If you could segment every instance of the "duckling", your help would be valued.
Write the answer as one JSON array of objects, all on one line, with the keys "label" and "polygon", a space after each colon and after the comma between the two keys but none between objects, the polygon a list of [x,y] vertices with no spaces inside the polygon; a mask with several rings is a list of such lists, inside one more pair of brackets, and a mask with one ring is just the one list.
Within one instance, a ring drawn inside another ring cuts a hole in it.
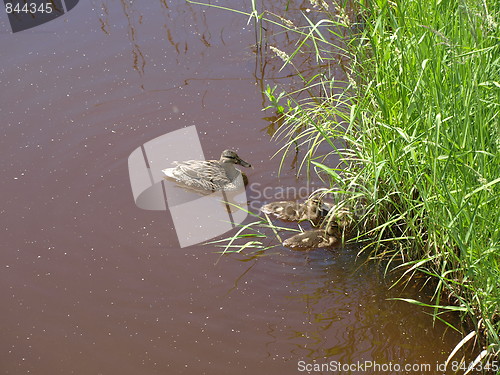
[{"label": "duckling", "polygon": [[233,150],[224,150],[221,155],[220,160],[194,160],[179,162],[174,162],[175,167],[162,170],[165,176],[173,179],[192,188],[210,191],[217,191],[224,190],[228,191],[240,189],[243,179],[237,178],[242,175],[240,170],[235,168],[235,165],[240,165],[244,167],[251,167],[251,165],[242,159]]},{"label": "duckling", "polygon": [[354,224],[355,219],[354,218],[355,216],[352,211],[348,208],[334,205],[330,205],[328,215],[328,220],[336,224],[340,228],[346,231],[351,230],[355,223]]},{"label": "duckling", "polygon": [[269,203],[261,207],[261,212],[274,215],[281,220],[290,221],[298,221],[309,220],[315,226],[319,225],[324,217],[328,213],[328,209],[323,204],[321,199],[318,194],[314,194],[303,203],[301,203],[294,201],[281,201]]},{"label": "duckling", "polygon": [[283,242],[283,246],[295,249],[300,249],[302,250],[307,249],[327,247],[334,245],[339,242],[340,233],[337,226],[328,224],[326,228],[316,229],[309,230],[293,236],[287,239]]}]

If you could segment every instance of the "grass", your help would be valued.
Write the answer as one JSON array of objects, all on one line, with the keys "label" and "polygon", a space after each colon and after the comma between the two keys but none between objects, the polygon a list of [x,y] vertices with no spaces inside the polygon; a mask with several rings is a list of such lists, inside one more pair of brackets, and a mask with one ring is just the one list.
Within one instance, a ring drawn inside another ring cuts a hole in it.
[{"label": "grass", "polygon": [[[376,256],[388,256],[388,248],[404,258],[407,273],[424,273],[435,282],[433,310],[437,317],[442,309],[460,310],[484,341],[480,359],[496,356],[500,353],[500,145],[500,39],[496,1],[363,1],[359,0],[348,17],[343,6],[320,12],[321,20],[306,27],[297,35],[299,47],[290,56],[307,47],[316,51],[317,60],[331,64],[339,60],[332,52],[329,35],[338,35],[339,28],[345,28],[341,49],[349,59],[344,86],[328,76],[328,70],[306,82],[308,92],[319,86],[320,95],[294,100],[295,94],[276,94],[274,88],[266,90],[272,106],[283,113],[284,121],[281,134],[287,141],[281,150],[286,154],[294,145],[303,144],[309,149],[303,164],[330,178],[330,183],[365,204],[359,219],[362,232],[370,235],[369,248]],[[333,167],[317,161],[320,144],[330,144],[332,152],[342,153],[344,167]],[[341,150],[333,141],[341,136],[346,145]],[[287,105],[276,106],[278,97],[288,100]]]},{"label": "grass", "polygon": [[[281,32],[295,40],[295,48],[286,52],[278,45],[267,49],[269,59],[278,57],[300,77],[303,86],[291,93],[268,87],[265,92],[271,106],[282,119],[276,137],[285,142],[281,150],[283,156],[299,147],[307,150],[301,164],[302,171],[318,173],[349,205],[358,207],[358,239],[365,239],[365,249],[377,257],[402,259],[405,276],[426,275],[434,288],[433,304],[428,306],[438,319],[441,312],[449,310],[459,311],[474,330],[456,348],[473,339],[479,340],[482,351],[476,360],[484,361],[500,354],[500,76],[500,44],[499,9],[495,0],[355,0],[336,4],[315,1],[317,10],[302,13],[300,20],[288,20],[290,1],[286,9],[258,12],[254,1],[251,15],[262,28],[281,27]],[[302,56],[314,56],[318,70],[305,72],[300,70]],[[341,165],[328,165],[329,153],[339,153],[343,159]],[[340,82],[333,72],[339,65],[346,75]],[[258,33],[260,47],[270,45],[262,33]]]}]

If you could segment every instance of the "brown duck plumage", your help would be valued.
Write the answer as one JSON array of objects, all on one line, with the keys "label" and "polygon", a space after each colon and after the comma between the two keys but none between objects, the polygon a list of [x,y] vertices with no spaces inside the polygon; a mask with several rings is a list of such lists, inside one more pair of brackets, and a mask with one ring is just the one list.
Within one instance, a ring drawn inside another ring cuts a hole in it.
[{"label": "brown duck plumage", "polygon": [[235,190],[239,188],[236,182],[240,180],[238,178],[242,172],[235,168],[235,165],[241,165],[245,167],[251,167],[251,165],[243,160],[232,150],[225,150],[221,155],[220,160],[194,160],[179,162],[174,162],[175,167],[162,170],[165,176],[173,179],[187,186],[208,191]]},{"label": "brown duck plumage", "polygon": [[340,235],[337,227],[332,225],[328,225],[326,229],[325,228],[308,230],[301,233],[293,236],[285,240],[283,243],[284,246],[295,249],[309,249],[327,247],[334,245],[339,242]]},{"label": "brown duck plumage", "polygon": [[271,214],[282,220],[289,221],[302,221],[307,220],[311,221],[313,225],[319,225],[328,211],[323,206],[322,201],[318,196],[313,196],[307,200],[303,204],[295,201],[281,201],[269,203],[261,207],[261,212],[267,214]]}]

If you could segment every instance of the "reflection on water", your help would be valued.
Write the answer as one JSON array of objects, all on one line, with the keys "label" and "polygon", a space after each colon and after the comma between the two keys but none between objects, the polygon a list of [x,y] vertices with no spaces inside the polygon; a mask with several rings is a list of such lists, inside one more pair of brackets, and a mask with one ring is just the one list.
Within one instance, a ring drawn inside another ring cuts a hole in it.
[{"label": "reflection on water", "polygon": [[[392,297],[425,298],[420,291],[409,286],[405,291],[390,289],[377,266],[356,258],[357,249],[318,250],[307,253],[291,251],[279,246],[257,255],[234,254],[221,256],[213,245],[179,248],[170,212],[137,209],[130,188],[127,160],[132,151],[146,142],[175,130],[196,124],[205,156],[215,160],[225,148],[233,148],[255,167],[248,174],[249,182],[270,192],[307,185],[304,177],[295,178],[304,150],[284,160],[281,177],[277,176],[280,158],[270,159],[278,147],[269,137],[275,130],[261,110],[264,99],[262,92],[267,83],[295,84],[286,78],[294,72],[280,69],[282,63],[266,49],[255,49],[254,30],[243,16],[180,1],[120,1],[82,2],[64,18],[39,26],[36,31],[1,35],[2,51],[10,51],[0,72],[2,93],[0,149],[2,250],[0,254],[0,295],[2,303],[0,372],[7,374],[271,374],[298,373],[298,362],[375,360],[379,362],[442,363],[461,336],[414,306],[396,301]],[[268,28],[267,40],[290,53],[294,42]],[[288,16],[294,23],[305,22],[293,17],[308,4],[290,4]],[[278,243],[272,235],[263,240],[270,246]],[[218,5],[235,6],[230,2],[218,1]]]}]

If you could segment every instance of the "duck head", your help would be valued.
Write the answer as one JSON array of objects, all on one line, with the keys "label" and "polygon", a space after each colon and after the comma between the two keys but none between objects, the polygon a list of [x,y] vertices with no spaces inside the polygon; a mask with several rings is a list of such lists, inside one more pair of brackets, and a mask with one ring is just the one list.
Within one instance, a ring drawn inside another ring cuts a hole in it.
[{"label": "duck head", "polygon": [[320,224],[323,218],[327,216],[329,209],[325,205],[323,201],[324,196],[327,189],[318,189],[309,196],[304,205],[305,209],[305,214],[306,218],[312,222],[316,226]]},{"label": "duck head", "polygon": [[312,222],[312,224],[316,226],[320,224],[321,221],[324,216],[321,208],[322,200],[318,197],[314,197],[307,200],[304,205],[304,218]]},{"label": "duck head", "polygon": [[240,165],[244,167],[251,167],[251,164],[248,163],[240,158],[234,151],[230,150],[224,150],[221,155],[220,162],[223,163],[227,163]]}]

